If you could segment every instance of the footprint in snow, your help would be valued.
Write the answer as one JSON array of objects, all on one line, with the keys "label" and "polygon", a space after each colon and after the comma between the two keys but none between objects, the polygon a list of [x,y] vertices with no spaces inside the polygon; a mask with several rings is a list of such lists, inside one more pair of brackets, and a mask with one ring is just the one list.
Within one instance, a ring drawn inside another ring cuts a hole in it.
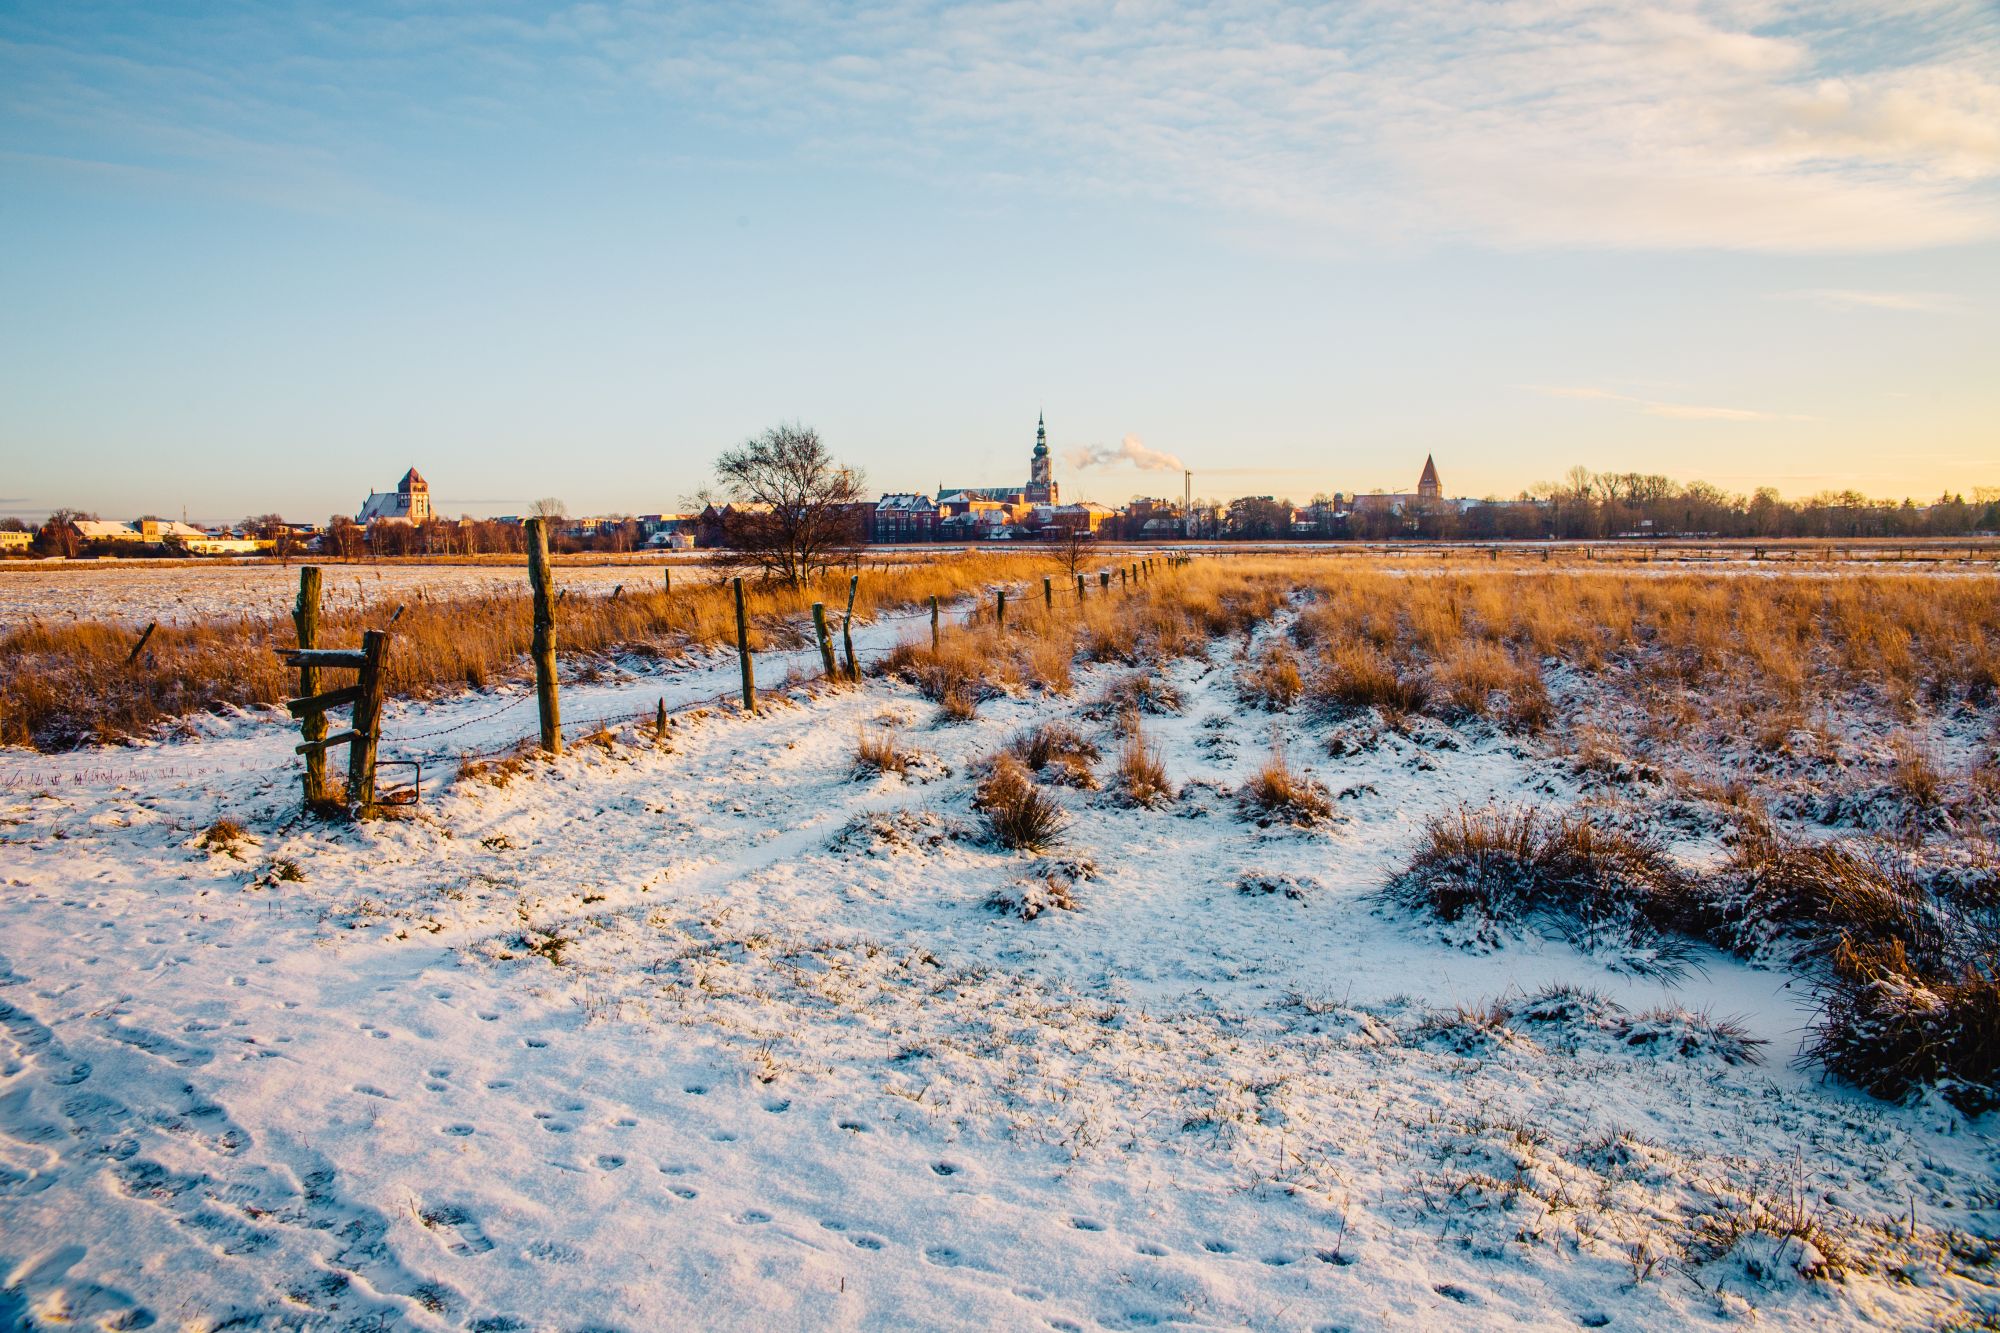
[{"label": "footprint in snow", "polygon": [[765,1102],[763,1110],[772,1114],[782,1114],[790,1109],[791,1104],[790,1100],[774,1100]]},{"label": "footprint in snow", "polygon": [[753,1209],[740,1214],[736,1220],[742,1225],[756,1225],[771,1222],[772,1214]]},{"label": "footprint in snow", "polygon": [[1477,1305],[1481,1303],[1478,1296],[1471,1291],[1455,1284],[1446,1283],[1434,1285],[1434,1290],[1439,1294],[1457,1303],[1469,1305]]},{"label": "footprint in snow", "polygon": [[1234,1252],[1234,1246],[1222,1240],[1212,1239],[1203,1242],[1203,1247],[1207,1252],[1215,1254],[1228,1254]]},{"label": "footprint in snow", "polygon": [[1082,1218],[1071,1218],[1071,1224],[1074,1229],[1089,1232],[1101,1232],[1105,1229],[1104,1224],[1094,1219]]}]

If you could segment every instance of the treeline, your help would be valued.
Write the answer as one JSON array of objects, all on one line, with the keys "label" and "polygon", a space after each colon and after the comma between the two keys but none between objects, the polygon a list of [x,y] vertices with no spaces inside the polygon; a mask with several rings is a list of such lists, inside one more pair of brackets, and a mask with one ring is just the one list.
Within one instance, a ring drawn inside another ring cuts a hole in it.
[{"label": "treeline", "polygon": [[[1400,538],[1519,539],[1604,539],[1625,536],[1706,536],[1744,538],[1849,538],[1948,537],[2000,531],[2000,487],[1976,487],[1971,497],[1949,493],[1928,504],[1876,499],[1848,489],[1787,501],[1773,488],[1761,488],[1748,495],[1732,494],[1705,482],[1680,483],[1656,474],[1596,473],[1576,467],[1560,482],[1539,484],[1511,500],[1488,500],[1466,505],[1451,501],[1409,505],[1400,512],[1361,505],[1341,514],[1330,504],[1316,502],[1297,513],[1308,530],[1294,535],[1380,540]],[[1272,508],[1238,501],[1225,512],[1225,536],[1275,536]]]}]

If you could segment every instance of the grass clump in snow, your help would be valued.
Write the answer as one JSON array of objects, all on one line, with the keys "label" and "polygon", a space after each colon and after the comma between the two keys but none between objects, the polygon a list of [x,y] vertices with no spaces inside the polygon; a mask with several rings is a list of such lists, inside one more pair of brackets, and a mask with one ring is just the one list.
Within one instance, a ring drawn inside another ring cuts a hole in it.
[{"label": "grass clump in snow", "polygon": [[1930,1085],[1967,1115],[2000,1107],[2000,974],[1990,957],[1983,968],[1968,966],[1954,977],[1927,976],[1912,962],[1902,941],[1866,942],[1843,939],[1832,954],[1830,975],[1820,986],[1820,1012],[1807,1050],[1834,1075],[1879,1097],[1901,1101]]},{"label": "grass clump in snow", "polygon": [[1280,819],[1302,827],[1308,827],[1330,819],[1333,804],[1323,786],[1290,766],[1282,744],[1276,741],[1264,766],[1245,783],[1240,793],[1240,799],[1246,811],[1261,820]]},{"label": "grass clump in snow", "polygon": [[1454,942],[1484,949],[1499,948],[1510,929],[1545,925],[1586,951],[1614,950],[1619,966],[1636,974],[1673,979],[1691,964],[1691,944],[1684,933],[1694,918],[1692,884],[1658,840],[1601,827],[1580,816],[1548,816],[1537,810],[1461,810],[1429,820],[1411,862],[1387,886],[1388,899],[1443,923]]},{"label": "grass clump in snow", "polygon": [[211,853],[239,857],[241,849],[254,841],[244,826],[233,819],[223,817],[216,820],[196,838],[194,845]]},{"label": "grass clump in snow", "polygon": [[918,756],[901,747],[897,733],[892,729],[879,727],[870,729],[864,728],[858,737],[851,769],[855,777],[860,778],[892,773],[901,776],[907,774]]},{"label": "grass clump in snow", "polygon": [[1093,790],[1098,784],[1091,766],[1100,756],[1099,748],[1066,723],[1052,721],[1041,724],[1017,735],[1009,742],[1008,751],[1031,771],[1058,784]]},{"label": "grass clump in snow", "polygon": [[1023,763],[1009,751],[995,757],[990,774],[977,787],[973,805],[984,815],[993,839],[1005,848],[1019,850],[1041,851],[1060,842],[1068,827],[1068,819],[1060,804],[1035,785]]},{"label": "grass clump in snow", "polygon": [[1947,949],[1945,923],[1914,876],[1879,856],[1866,856],[1838,843],[1803,841],[1755,829],[1738,842],[1724,868],[1723,888],[1712,907],[1713,928],[1733,949],[1745,954],[1789,951],[1789,961],[1826,961],[1844,940],[1867,946],[1900,943],[1922,965],[1936,965]]},{"label": "grass clump in snow", "polygon": [[1119,789],[1124,799],[1135,806],[1152,808],[1174,800],[1174,791],[1167,777],[1164,763],[1134,716],[1126,729],[1126,741],[1118,762]]},{"label": "grass clump in snow", "polygon": [[1244,702],[1274,711],[1282,711],[1289,708],[1302,697],[1305,687],[1298,660],[1291,650],[1280,642],[1269,647],[1255,665],[1239,674],[1237,691]]},{"label": "grass clump in snow", "polygon": [[1341,710],[1375,708],[1389,719],[1422,710],[1429,698],[1428,688],[1420,675],[1402,673],[1387,654],[1368,642],[1351,642],[1342,644],[1327,655],[1307,690],[1314,700]]}]

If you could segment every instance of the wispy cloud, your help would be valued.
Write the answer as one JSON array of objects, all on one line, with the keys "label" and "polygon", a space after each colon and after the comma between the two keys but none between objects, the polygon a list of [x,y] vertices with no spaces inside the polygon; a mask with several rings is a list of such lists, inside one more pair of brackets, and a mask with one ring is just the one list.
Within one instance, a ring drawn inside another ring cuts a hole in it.
[{"label": "wispy cloud", "polygon": [[1809,415],[1730,407],[1675,403],[1632,396],[1592,387],[1564,386],[1531,386],[1536,392],[1553,397],[1606,402],[1631,407],[1647,414],[1669,419],[1738,422],[1805,422],[1817,419]]},{"label": "wispy cloud", "polygon": [[1965,298],[1946,293],[1913,291],[1893,291],[1817,288],[1773,293],[1774,299],[1810,302],[1828,309],[1877,309],[1907,312],[1946,313],[1965,309]]},{"label": "wispy cloud", "polygon": [[1115,446],[1071,447],[1065,450],[1065,460],[1075,469],[1079,470],[1128,464],[1141,470],[1182,471],[1185,464],[1176,456],[1146,447],[1138,434],[1128,434]]},{"label": "wispy cloud", "polygon": [[[176,154],[226,165],[274,192],[339,197],[358,158],[342,129],[356,119],[494,130],[580,113],[606,117],[665,151],[711,129],[817,161],[899,168],[934,183],[1132,197],[1198,207],[1227,227],[1275,223],[1320,245],[1464,242],[1514,247],[1713,248],[1782,252],[1899,250],[2000,236],[2000,14],[1971,0],[1724,0],[1641,7],[1615,0],[1513,0],[1510,4],[1414,5],[1388,0],[1282,9],[1260,0],[1080,7],[1046,0],[893,0],[842,6],[748,3],[575,6],[541,22],[418,6],[348,14],[336,25],[253,7],[204,24],[149,23],[100,52],[92,19],[0,47],[0,83],[13,76],[8,145],[21,152],[71,151],[28,139],[36,126],[87,121],[151,150],[149,165]],[[54,8],[21,28],[66,22]]]}]

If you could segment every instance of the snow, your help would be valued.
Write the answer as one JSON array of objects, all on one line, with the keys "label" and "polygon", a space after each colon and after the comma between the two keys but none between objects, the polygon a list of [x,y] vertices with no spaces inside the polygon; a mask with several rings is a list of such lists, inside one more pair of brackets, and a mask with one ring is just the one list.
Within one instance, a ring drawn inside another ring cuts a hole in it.
[{"label": "snow", "polygon": [[[191,623],[222,617],[288,617],[298,595],[297,565],[271,560],[238,563],[129,560],[0,565],[0,625],[38,617],[54,622],[111,621],[140,626],[150,622]],[[498,593],[526,594],[525,568],[516,556],[513,563],[440,564],[399,562],[345,564],[316,562],[324,571],[322,606],[329,611],[344,606],[404,600],[420,590],[429,596],[469,596]],[[562,583],[581,592],[605,594],[620,585],[633,589],[658,587],[663,567],[692,578],[697,572],[683,564],[654,558],[645,563],[560,565]]]},{"label": "snow", "polygon": [[[1466,802],[1577,799],[1570,769],[1528,744],[1476,727],[1328,756],[1323,721],[1243,709],[1228,645],[1169,669],[1186,708],[1145,723],[1183,796],[1157,811],[1066,788],[1070,838],[1044,858],[987,845],[969,798],[978,761],[1037,720],[1069,719],[1113,756],[1118,742],[1088,705],[1127,669],[1081,668],[1072,698],[1002,697],[956,728],[899,682],[771,695],[756,718],[725,705],[679,719],[663,744],[637,726],[510,775],[428,783],[418,816],[349,827],[298,820],[291,729],[262,712],[215,721],[194,737],[127,752],[0,756],[0,1308],[28,1326],[572,1329],[909,1327],[1638,1328],[1726,1325],[1919,1327],[1995,1306],[1994,1291],[1945,1258],[1937,1227],[1992,1237],[2000,1179],[1989,1128],[1930,1105],[1896,1109],[1825,1083],[1792,1059],[1811,1008],[1798,980],[1712,953],[1676,988],[1624,975],[1555,941],[1467,954],[1383,907],[1377,894],[1427,814]],[[1662,1005],[1735,1017],[1767,1044],[1761,1065],[1616,1039],[1605,1009],[1483,1026],[1452,1011],[1562,983],[1588,986],[1633,1014]],[[521,694],[395,706],[384,753],[499,747],[534,726]],[[565,715],[588,719],[707,699],[734,686],[732,656],[568,684]],[[1339,798],[1334,823],[1308,830],[1246,822],[1229,793],[1264,759],[1275,738]],[[882,725],[931,757],[907,778],[852,776],[856,735]],[[1027,920],[992,909],[990,899],[1056,875],[1076,905]],[[1728,1226],[1720,1251],[1661,1261],[1665,1236]],[[1803,1215],[1845,1248],[1843,1280],[1807,1276],[1830,1258],[1814,1235],[1780,1234]],[[197,840],[221,816],[242,821],[255,842],[220,852]],[[765,685],[812,668],[811,651],[759,659]],[[856,643],[872,656],[921,621],[862,626]]]}]

